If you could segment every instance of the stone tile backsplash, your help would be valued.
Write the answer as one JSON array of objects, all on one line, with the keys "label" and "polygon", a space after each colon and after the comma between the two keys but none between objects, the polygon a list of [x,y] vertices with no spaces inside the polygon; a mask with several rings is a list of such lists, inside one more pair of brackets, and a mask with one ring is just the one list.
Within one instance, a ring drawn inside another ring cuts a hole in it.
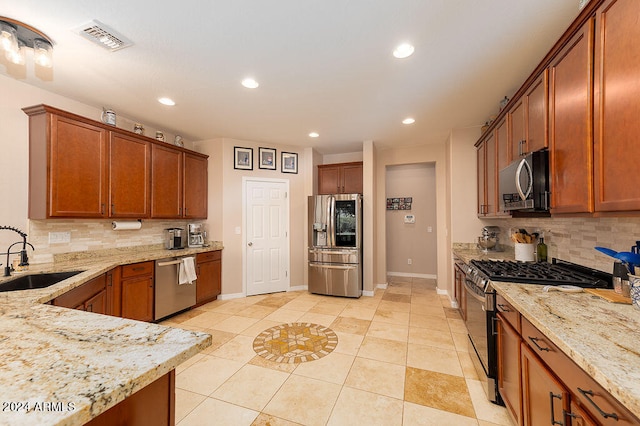
[{"label": "stone tile backsplash", "polygon": [[594,246],[601,246],[610,248],[616,251],[629,251],[640,239],[640,218],[511,218],[511,219],[484,221],[485,225],[492,225],[501,227],[500,241],[504,245],[514,246],[514,244],[510,239],[510,228],[525,228],[529,233],[542,231],[548,249],[549,260],[553,257],[601,270],[607,272],[612,272],[613,259],[595,250]]},{"label": "stone tile backsplash", "polygon": [[[171,227],[178,227],[187,229],[187,222],[181,221],[143,220],[141,229],[133,230],[113,231],[111,220],[63,219],[59,220],[30,220],[28,241],[35,246],[35,251],[28,254],[32,263],[43,263],[52,262],[54,254],[72,252],[102,250],[126,247],[155,245],[164,243],[164,229]],[[69,243],[49,243],[49,232],[71,232],[71,238]]]}]

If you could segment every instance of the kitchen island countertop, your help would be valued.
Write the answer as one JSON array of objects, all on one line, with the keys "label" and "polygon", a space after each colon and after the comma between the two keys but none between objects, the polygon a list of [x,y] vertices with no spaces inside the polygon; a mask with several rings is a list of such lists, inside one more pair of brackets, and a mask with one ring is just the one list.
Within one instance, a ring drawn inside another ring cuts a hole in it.
[{"label": "kitchen island countertop", "polygon": [[[0,425],[82,425],[176,368],[180,364],[212,344],[210,334],[172,328],[165,326],[48,305],[48,301],[119,265],[158,259],[174,256],[176,252],[153,246],[137,248],[57,256],[55,263],[32,265],[27,273],[53,272],[79,270],[84,272],[45,289],[0,293],[0,404]],[[222,249],[222,243],[213,243],[210,247],[180,250],[180,256]],[[0,279],[3,282],[14,277]]]}]

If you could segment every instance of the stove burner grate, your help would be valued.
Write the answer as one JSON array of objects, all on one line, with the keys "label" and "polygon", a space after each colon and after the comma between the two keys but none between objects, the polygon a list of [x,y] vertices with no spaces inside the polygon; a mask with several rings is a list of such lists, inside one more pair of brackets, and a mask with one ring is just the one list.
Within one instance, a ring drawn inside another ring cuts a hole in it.
[{"label": "stove burner grate", "polygon": [[562,264],[550,263],[530,263],[509,261],[472,260],[470,264],[492,281],[498,281],[535,284],[556,285],[564,284],[577,286],[587,288],[606,288],[611,287],[611,283],[601,276],[595,276],[600,272],[566,262],[562,262]]}]

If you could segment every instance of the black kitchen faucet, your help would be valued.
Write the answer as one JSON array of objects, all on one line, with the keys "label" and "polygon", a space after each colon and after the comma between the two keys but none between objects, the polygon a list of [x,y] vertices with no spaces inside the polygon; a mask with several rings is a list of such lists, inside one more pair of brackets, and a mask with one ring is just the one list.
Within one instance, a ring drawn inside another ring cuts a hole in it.
[{"label": "black kitchen faucet", "polygon": [[[9,263],[9,256],[12,254],[20,254],[20,266],[25,266],[29,265],[26,247],[28,245],[34,250],[35,250],[34,246],[30,243],[27,242],[27,234],[23,232],[17,228],[9,226],[0,226],[0,230],[8,230],[13,231],[17,233],[21,236],[23,240],[14,243],[9,246],[6,253],[2,253],[7,255],[5,268],[4,269],[4,276],[10,276],[12,268]],[[22,244],[22,250],[18,252],[11,252],[11,248],[17,244]]]}]

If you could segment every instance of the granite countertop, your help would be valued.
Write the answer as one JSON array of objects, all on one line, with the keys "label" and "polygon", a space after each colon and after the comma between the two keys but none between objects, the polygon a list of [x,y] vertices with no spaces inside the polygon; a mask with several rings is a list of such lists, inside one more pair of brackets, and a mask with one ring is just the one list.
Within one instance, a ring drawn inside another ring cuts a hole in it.
[{"label": "granite countertop", "polygon": [[[588,293],[542,292],[542,285],[499,282],[492,282],[493,288],[518,310],[527,319],[544,334],[579,366],[629,410],[640,418],[640,312],[630,305],[611,303]],[[466,263],[473,259],[513,260],[513,250],[484,253],[470,244],[453,244],[452,253]]]},{"label": "granite countertop", "polygon": [[588,293],[543,292],[540,285],[491,282],[492,286],[527,319],[595,380],[640,419],[640,312],[630,305],[611,303]]},{"label": "granite countertop", "polygon": [[[52,264],[30,265],[29,274],[75,270],[84,270],[80,274],[44,289],[0,293],[0,404],[0,425],[80,425],[85,423],[172,370],[211,344],[210,334],[184,330],[143,322],[52,306],[44,303],[119,265],[223,249],[222,244],[216,242],[205,248],[170,251],[156,246],[74,254],[58,256]],[[3,282],[14,277],[0,279]]]}]

